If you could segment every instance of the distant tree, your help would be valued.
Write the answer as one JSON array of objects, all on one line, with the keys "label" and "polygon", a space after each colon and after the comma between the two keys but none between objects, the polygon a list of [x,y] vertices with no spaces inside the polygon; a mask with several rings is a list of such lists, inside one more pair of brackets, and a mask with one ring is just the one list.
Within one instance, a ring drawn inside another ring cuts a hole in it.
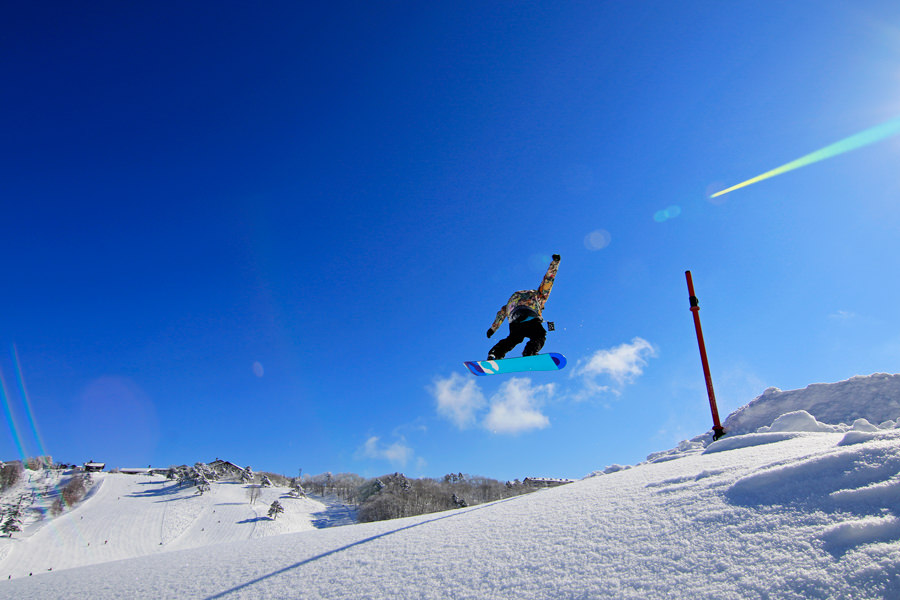
[{"label": "distant tree", "polygon": [[193,468],[195,480],[200,481],[200,480],[215,481],[219,479],[219,475],[215,470],[205,463],[201,462],[196,462]]},{"label": "distant tree", "polygon": [[50,511],[52,516],[58,516],[64,512],[65,508],[65,502],[61,496],[55,499],[51,506]]},{"label": "distant tree", "polygon": [[17,520],[10,516],[8,516],[0,528],[0,530],[10,538],[12,538],[14,532],[21,532],[21,521]]},{"label": "distant tree", "polygon": [[12,461],[14,462],[5,463],[0,470],[0,491],[8,489],[16,484],[19,480],[24,472],[23,465],[18,461]]},{"label": "distant tree", "polygon": [[61,496],[66,506],[71,507],[82,499],[87,491],[85,485],[86,477],[74,474],[61,489]]},{"label": "distant tree", "polygon": [[185,466],[181,466],[176,471],[176,475],[177,481],[179,488],[186,486],[191,484],[190,473],[189,469]]},{"label": "distant tree", "polygon": [[262,477],[261,484],[259,484],[263,487],[272,487],[272,482],[268,476],[267,475],[263,475]]},{"label": "distant tree", "polygon": [[440,479],[409,479],[400,472],[370,480],[359,487],[356,498],[358,502],[358,521],[364,522],[410,516],[475,505],[534,491],[525,485],[507,484],[496,480],[451,472]]},{"label": "distant tree", "polygon": [[247,466],[241,474],[241,482],[247,484],[252,483],[254,478],[252,470],[250,466]]},{"label": "distant tree", "polygon": [[298,478],[295,478],[291,481],[290,492],[289,492],[291,496],[296,498],[305,497],[305,493],[301,484],[299,476]]},{"label": "distant tree", "polygon": [[277,515],[284,512],[283,506],[276,499],[270,506],[268,512],[268,516],[273,519],[273,520],[277,518]]},{"label": "distant tree", "polygon": [[247,494],[251,505],[255,503],[260,496],[261,492],[260,486],[256,485],[249,485],[247,488]]},{"label": "distant tree", "polygon": [[31,457],[26,459],[25,466],[28,470],[37,471],[51,467],[53,463],[51,456],[39,456],[37,457]]},{"label": "distant tree", "polygon": [[210,482],[203,477],[201,477],[196,484],[197,489],[196,494],[201,495],[206,492],[210,491],[211,487]]},{"label": "distant tree", "polygon": [[5,512],[3,519],[3,523],[0,527],[0,531],[4,532],[8,537],[12,538],[13,533],[21,531],[22,517],[22,502],[23,498],[20,498],[18,502],[14,505],[10,505]]}]

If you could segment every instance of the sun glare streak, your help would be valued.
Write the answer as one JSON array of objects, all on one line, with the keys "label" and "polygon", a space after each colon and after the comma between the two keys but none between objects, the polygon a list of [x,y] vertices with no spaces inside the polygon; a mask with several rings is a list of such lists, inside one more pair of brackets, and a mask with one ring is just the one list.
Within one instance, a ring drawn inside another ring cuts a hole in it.
[{"label": "sun glare streak", "polygon": [[[16,346],[13,343],[11,351],[18,387],[18,391],[26,410],[26,414],[29,421],[40,456],[50,457],[40,435],[27,390]],[[72,508],[65,500],[62,489],[59,483],[59,472],[55,470],[47,470],[53,465],[44,465],[43,473],[51,480],[43,489],[39,484],[39,479],[29,480],[27,485],[31,490],[33,499],[56,498],[62,501],[65,510]],[[10,428],[24,467],[28,458],[23,436],[24,432],[17,426],[12,409],[11,399],[5,377],[0,369],[0,392]],[[87,544],[87,540],[77,521],[69,521],[72,532],[68,534],[61,529],[53,519],[48,524],[52,537],[59,547],[63,546],[67,535],[73,535],[81,545]]]},{"label": "sun glare streak", "polygon": [[855,134],[758,176],[736,185],[723,190],[711,195],[710,198],[715,198],[736,190],[805,166],[857,149],[877,142],[900,133],[900,116]]},{"label": "sun glare streak", "polygon": [[23,464],[27,458],[21,435],[13,414],[5,378],[1,369],[0,372],[0,394],[2,398],[6,416],[12,434],[13,440],[16,446]]},{"label": "sun glare streak", "polygon": [[11,353],[14,363],[19,392],[25,407],[27,417],[41,456],[48,456],[44,443],[39,431],[25,383],[20,361],[15,343],[13,344]]}]

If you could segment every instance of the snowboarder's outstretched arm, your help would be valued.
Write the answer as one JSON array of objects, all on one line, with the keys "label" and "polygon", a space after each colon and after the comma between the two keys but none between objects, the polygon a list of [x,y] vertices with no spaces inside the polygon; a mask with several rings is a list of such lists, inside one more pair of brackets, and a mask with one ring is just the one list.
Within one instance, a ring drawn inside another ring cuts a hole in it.
[{"label": "snowboarder's outstretched arm", "polygon": [[501,326],[503,322],[507,317],[507,306],[505,303],[497,313],[494,321],[490,327],[487,332],[487,337],[490,338],[497,329]]},{"label": "snowboarder's outstretched arm", "polygon": [[539,288],[538,289],[538,296],[542,308],[548,299],[557,273],[560,260],[560,255],[554,254],[551,262]]}]

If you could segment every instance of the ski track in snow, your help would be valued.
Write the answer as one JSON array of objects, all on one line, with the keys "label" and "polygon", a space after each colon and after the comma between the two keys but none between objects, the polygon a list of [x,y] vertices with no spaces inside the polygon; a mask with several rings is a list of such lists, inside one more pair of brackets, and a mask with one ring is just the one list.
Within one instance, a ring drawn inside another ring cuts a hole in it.
[{"label": "ski track in snow", "polygon": [[[822,409],[833,388],[810,385],[805,394],[768,392],[786,411],[774,417],[757,400],[752,412],[763,417],[739,421],[749,430],[714,442],[692,440],[632,468],[610,467],[603,475],[495,503],[417,517],[328,529],[314,529],[312,522],[329,509],[299,506],[294,517],[308,530],[278,536],[282,522],[259,519],[272,499],[250,506],[239,484],[221,485],[203,497],[176,497],[148,528],[157,544],[160,532],[179,533],[164,549],[143,556],[0,582],[0,598],[293,598],[428,599],[539,598],[693,599],[710,596],[755,599],[900,599],[900,431],[890,419],[876,427],[864,419],[866,401],[878,418],[891,412],[878,403],[895,403],[893,389],[900,375],[872,379],[854,378],[845,406],[852,420],[822,423],[805,410],[809,405]],[[117,485],[138,486],[137,480],[108,477],[92,498],[66,516],[95,540],[103,527],[140,538],[140,525],[116,513]],[[33,562],[51,550],[50,529],[60,518],[20,541],[0,567],[25,566],[24,547],[34,545]],[[143,483],[155,504],[175,494],[162,483]],[[216,530],[217,519],[226,514],[236,525]],[[138,538],[127,552],[141,553],[147,549]],[[121,549],[111,557],[127,558]]]}]

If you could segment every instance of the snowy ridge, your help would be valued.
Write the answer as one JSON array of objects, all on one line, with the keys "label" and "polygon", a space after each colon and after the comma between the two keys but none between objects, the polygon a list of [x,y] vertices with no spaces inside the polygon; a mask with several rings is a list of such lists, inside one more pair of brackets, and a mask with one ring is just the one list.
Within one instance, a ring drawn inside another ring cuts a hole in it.
[{"label": "snowy ridge", "polygon": [[837,383],[811,385],[804,389],[787,391],[771,388],[748,404],[732,413],[723,424],[727,432],[732,435],[754,432],[761,427],[770,426],[779,416],[796,411],[805,411],[822,424],[851,424],[858,419],[864,419],[873,425],[895,420],[900,416],[900,374],[889,374],[879,373],[868,376],[859,376]]},{"label": "snowy ridge", "polygon": [[[605,475],[491,504],[405,519],[231,541],[0,582],[0,597],[23,599],[77,597],[108,598],[547,598],[697,598],[712,595],[731,598],[852,599],[900,598],[900,429],[895,428],[896,376],[875,376],[790,392],[767,392],[750,404],[753,413],[733,422],[759,426],[742,434],[732,433],[713,444],[691,441],[632,468],[610,467]],[[777,399],[783,412],[762,424],[766,398]],[[99,493],[86,504],[111,504],[110,496]],[[806,408],[836,420],[832,423],[819,421]],[[853,393],[852,399],[832,395],[835,389]],[[0,570],[18,553],[18,548],[0,564]],[[841,408],[823,406],[827,396]]]}]

